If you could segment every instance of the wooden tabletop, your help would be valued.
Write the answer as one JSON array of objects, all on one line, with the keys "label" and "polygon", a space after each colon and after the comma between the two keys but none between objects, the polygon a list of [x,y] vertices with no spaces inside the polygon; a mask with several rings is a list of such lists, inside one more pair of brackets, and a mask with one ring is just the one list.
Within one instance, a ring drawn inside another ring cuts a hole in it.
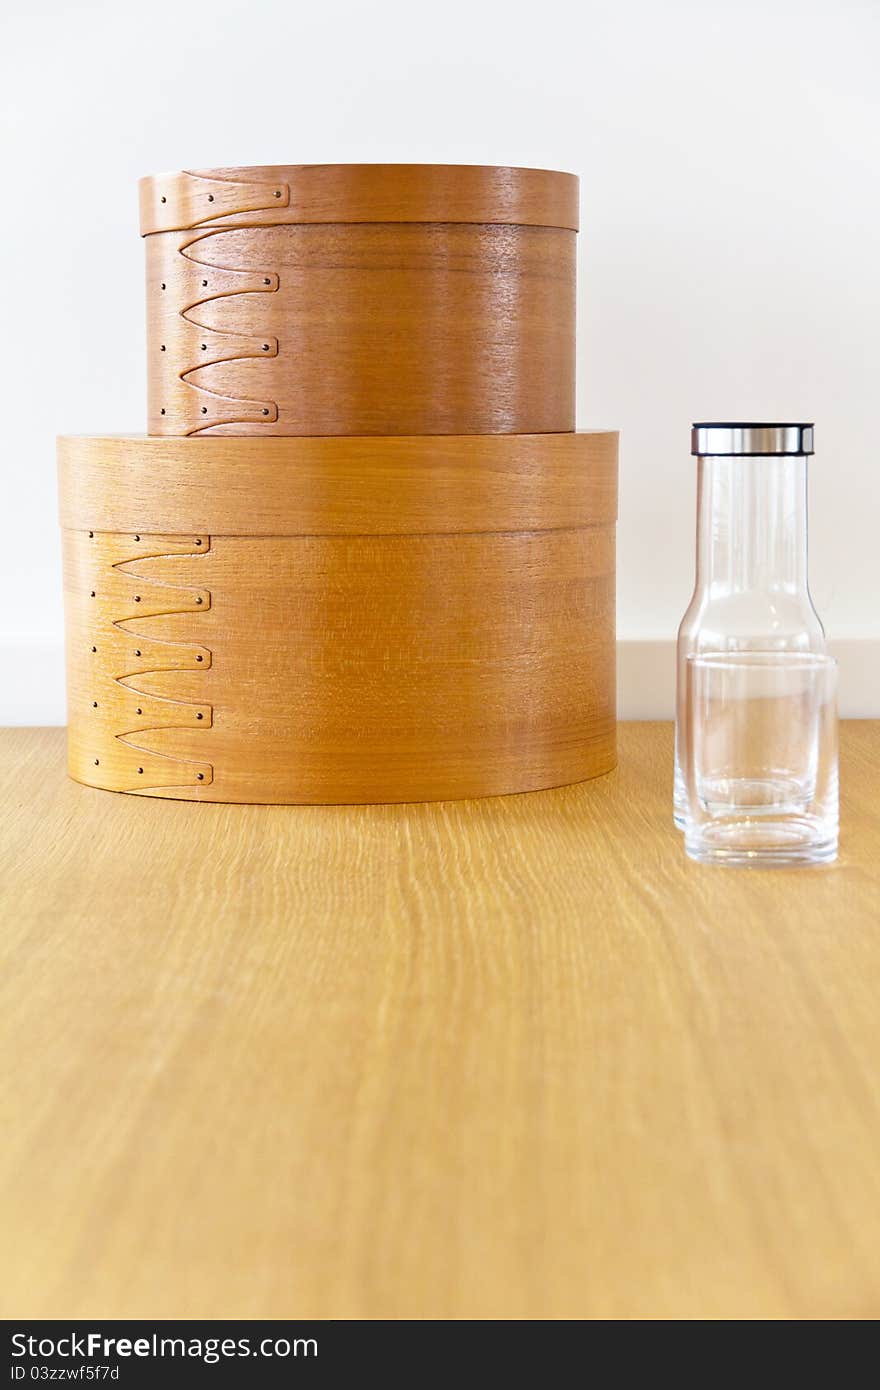
[{"label": "wooden tabletop", "polygon": [[103,793],[65,780],[62,730],[13,730],[0,733],[0,889],[7,961],[0,988],[3,1063],[2,1228],[6,1317],[785,1319],[860,1319],[880,1316],[880,830],[876,816],[880,723],[845,725],[842,749],[842,855],[837,865],[802,870],[734,870],[690,864],[670,820],[671,732],[667,725],[622,725],[620,770],[601,780],[555,791],[471,802],[384,807],[276,808],[194,805]]}]

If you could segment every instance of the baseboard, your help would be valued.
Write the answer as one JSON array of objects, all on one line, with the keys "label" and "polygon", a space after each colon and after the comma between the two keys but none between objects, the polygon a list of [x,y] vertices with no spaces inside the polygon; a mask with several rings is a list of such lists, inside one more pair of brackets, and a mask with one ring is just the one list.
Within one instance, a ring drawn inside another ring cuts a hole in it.
[{"label": "baseboard", "polygon": [[66,724],[64,654],[63,641],[48,639],[19,640],[0,638],[0,726],[55,726]]},{"label": "baseboard", "polygon": [[[666,719],[673,717],[675,692],[675,643],[671,639],[658,641],[625,639],[618,642],[618,713],[621,720]],[[839,693],[840,713],[843,718],[880,718],[880,639],[846,639],[829,642],[829,649],[838,660],[840,668]]]},{"label": "baseboard", "polygon": [[[0,726],[62,725],[66,722],[63,643],[49,640],[19,641],[0,639]],[[624,720],[672,718],[675,678],[673,641],[621,639],[618,644],[618,716]],[[840,707],[843,718],[880,718],[880,639],[845,639],[829,644],[840,663]]]}]

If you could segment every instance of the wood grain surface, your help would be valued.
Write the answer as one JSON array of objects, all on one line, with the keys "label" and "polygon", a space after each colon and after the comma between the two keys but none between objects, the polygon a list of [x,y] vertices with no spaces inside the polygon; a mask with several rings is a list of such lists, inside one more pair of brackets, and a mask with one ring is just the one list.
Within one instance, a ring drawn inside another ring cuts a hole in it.
[{"label": "wood grain surface", "polygon": [[136,532],[141,528],[166,533],[267,536],[432,534],[544,530],[610,525],[617,520],[618,435],[610,431],[586,431],[568,434],[537,435],[356,438],[177,439],[140,436],[62,436],[58,441],[60,519],[63,529]]},{"label": "wood grain surface", "polygon": [[734,871],[690,864],[670,821],[672,729],[623,725],[620,768],[607,778],[562,790],[472,803],[323,809],[199,806],[105,795],[69,782],[63,771],[63,731],[5,731],[0,738],[0,863],[5,963],[0,979],[3,1061],[2,1278],[5,1317],[186,1317],[724,1319],[875,1319],[880,1313],[880,931],[880,838],[876,808],[880,724],[843,727],[841,860],[807,870]]},{"label": "wood grain surface", "polygon": [[444,223],[486,223],[578,229],[578,178],[570,173],[518,167],[420,164],[326,164],[322,165],[276,165],[182,171],[146,176],[139,184],[142,235],[203,225],[270,225],[274,223]]},{"label": "wood grain surface", "polygon": [[347,435],[533,433],[573,430],[575,423],[575,317],[576,233],[560,228],[446,222],[438,223],[332,223],[172,231],[146,237],[148,432],[154,434]]}]

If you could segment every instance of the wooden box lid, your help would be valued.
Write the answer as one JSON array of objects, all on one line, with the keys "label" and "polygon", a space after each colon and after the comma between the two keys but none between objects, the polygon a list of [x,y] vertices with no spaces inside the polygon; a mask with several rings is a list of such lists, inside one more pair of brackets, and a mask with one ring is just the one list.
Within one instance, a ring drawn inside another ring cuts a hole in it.
[{"label": "wooden box lid", "polygon": [[578,178],[570,173],[517,167],[402,164],[328,164],[320,165],[276,165],[182,171],[148,176],[139,181],[141,235],[191,228],[316,223],[462,223],[523,225],[578,229]]},{"label": "wooden box lid", "polygon": [[64,529],[122,532],[189,533],[266,536],[293,535],[375,536],[530,532],[613,526],[617,517],[618,435],[610,430],[535,435],[343,437],[237,437],[63,436],[58,439],[60,519]]}]

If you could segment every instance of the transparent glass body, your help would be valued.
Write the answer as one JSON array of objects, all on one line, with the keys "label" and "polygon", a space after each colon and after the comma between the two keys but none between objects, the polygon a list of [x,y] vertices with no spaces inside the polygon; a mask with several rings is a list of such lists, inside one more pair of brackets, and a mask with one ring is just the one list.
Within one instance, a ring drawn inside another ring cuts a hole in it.
[{"label": "transparent glass body", "polygon": [[739,654],[690,655],[686,660],[685,707],[681,743],[682,769],[687,797],[684,829],[686,853],[700,862],[752,867],[824,863],[836,857],[838,840],[838,773],[836,691],[836,663],[827,656],[790,650]]},{"label": "transparent glass body", "polygon": [[826,654],[825,633],[810,596],[807,571],[807,456],[698,456],[696,579],[693,596],[679,628],[677,647],[677,691],[674,790],[674,820],[679,827],[684,826],[687,801],[681,754],[686,688],[686,663],[689,655],[718,653],[791,652]]}]

